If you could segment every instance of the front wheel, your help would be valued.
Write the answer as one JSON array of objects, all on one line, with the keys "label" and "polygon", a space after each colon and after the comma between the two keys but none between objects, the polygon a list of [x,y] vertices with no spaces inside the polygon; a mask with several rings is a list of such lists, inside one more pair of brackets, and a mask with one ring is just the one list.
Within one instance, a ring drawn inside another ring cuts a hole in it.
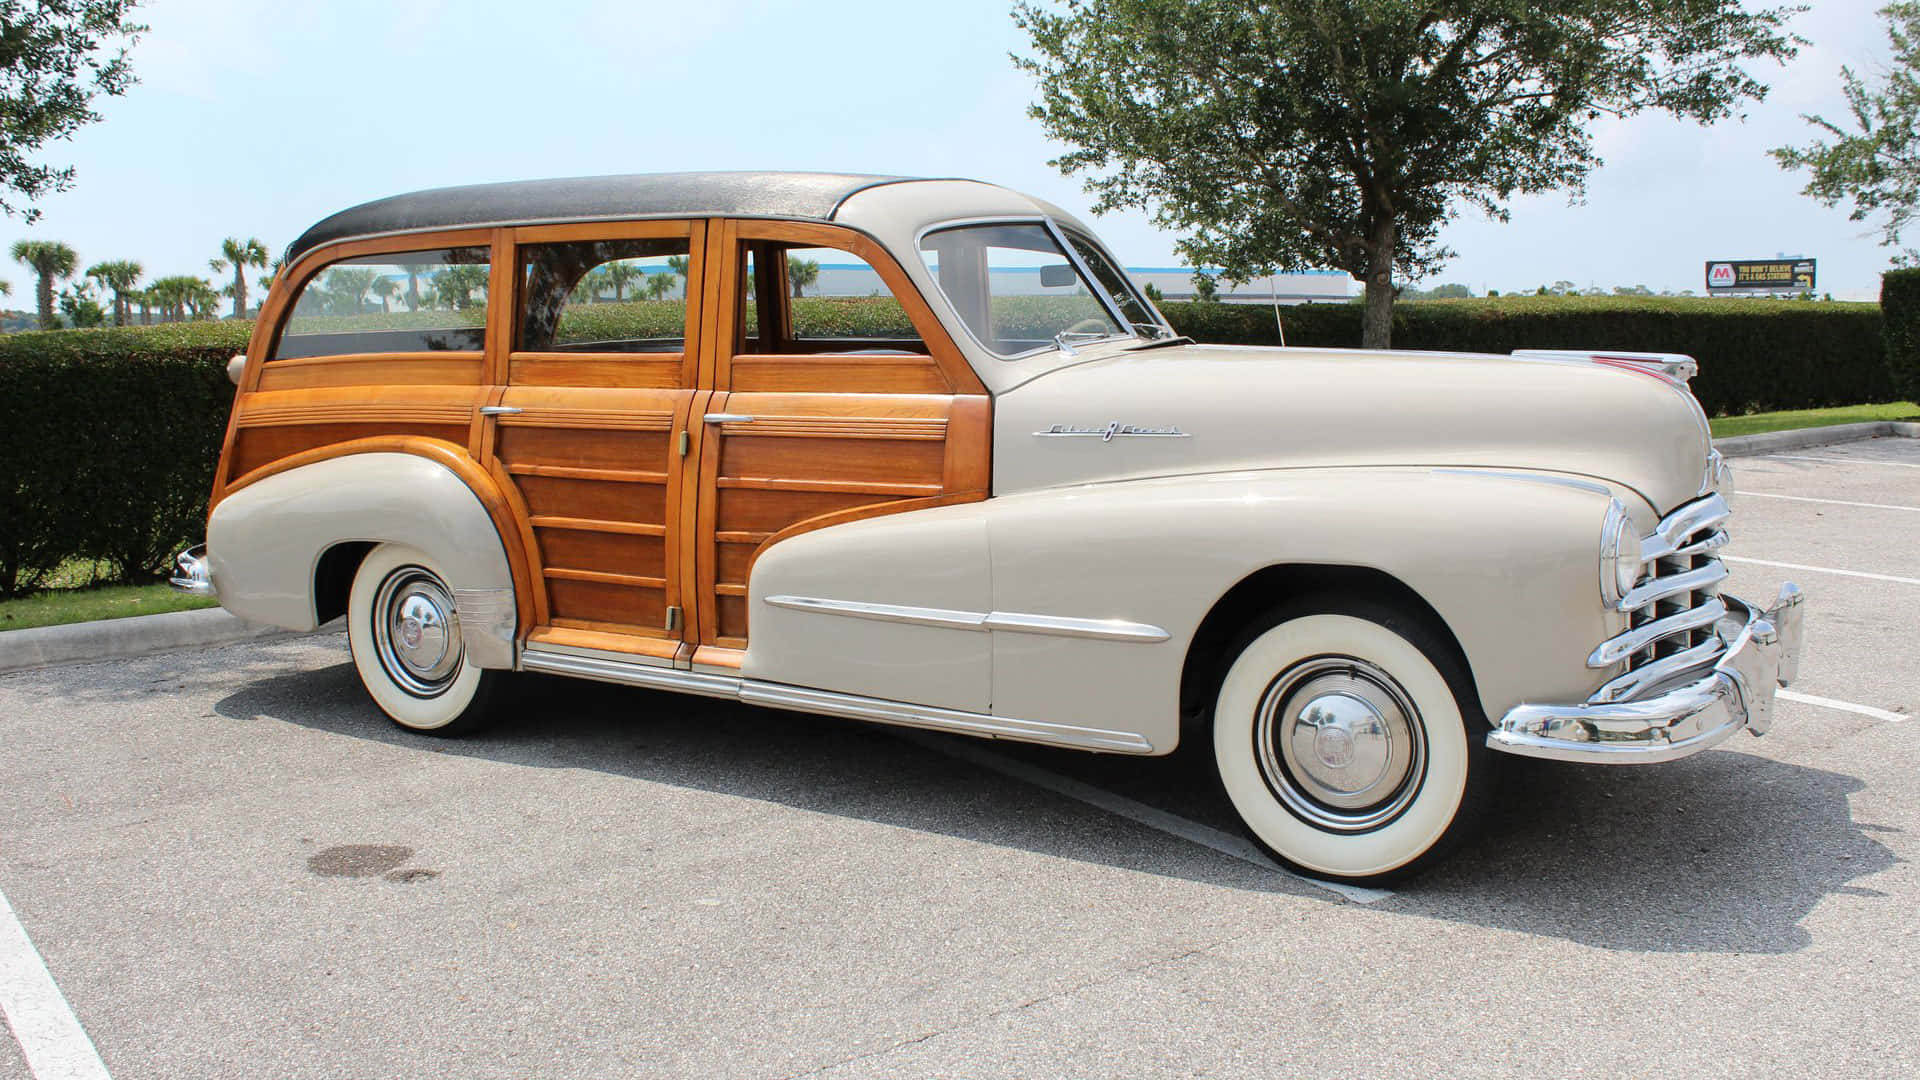
[{"label": "front wheel", "polygon": [[418,732],[443,736],[468,731],[480,725],[503,673],[482,669],[467,659],[452,591],[429,557],[415,548],[385,543],[369,551],[356,572],[348,601],[348,637],[354,664],[371,698],[397,725]]},{"label": "front wheel", "polygon": [[1484,742],[1487,726],[1455,652],[1425,624],[1384,605],[1327,603],[1276,612],[1250,632],[1222,680],[1213,710],[1213,748],[1222,785],[1253,838],[1284,863],[1316,876],[1352,882],[1380,882],[1412,874],[1443,855],[1474,826],[1491,787],[1492,762]]}]

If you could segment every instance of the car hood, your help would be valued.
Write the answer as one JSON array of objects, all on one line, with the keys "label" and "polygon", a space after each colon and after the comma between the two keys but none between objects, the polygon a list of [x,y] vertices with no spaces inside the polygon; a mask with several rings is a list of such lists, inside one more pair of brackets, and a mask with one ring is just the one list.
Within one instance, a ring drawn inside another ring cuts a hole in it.
[{"label": "car hood", "polygon": [[995,407],[995,493],[1004,494],[1063,485],[1209,472],[1312,467],[1446,466],[1539,471],[1589,478],[1631,488],[1661,513],[1701,493],[1710,444],[1704,415],[1684,387],[1656,374],[1588,361],[1465,354],[1257,348],[1190,344],[1121,352],[1063,366],[1001,395]]}]

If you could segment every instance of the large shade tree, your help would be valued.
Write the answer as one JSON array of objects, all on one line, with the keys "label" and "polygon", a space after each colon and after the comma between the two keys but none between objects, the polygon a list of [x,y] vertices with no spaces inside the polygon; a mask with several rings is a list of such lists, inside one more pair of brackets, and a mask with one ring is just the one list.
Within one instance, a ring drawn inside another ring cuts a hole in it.
[{"label": "large shade tree", "polygon": [[51,329],[59,326],[54,311],[56,282],[72,276],[77,264],[77,254],[72,248],[60,242],[24,239],[15,242],[11,249],[12,258],[31,269],[36,276],[36,294],[39,322],[41,329]]},{"label": "large shade tree", "polygon": [[[1864,222],[1881,214],[1882,244],[1898,246],[1902,230],[1920,215],[1920,2],[1907,1],[1880,8],[1892,47],[1884,83],[1875,87],[1849,68],[1841,68],[1843,91],[1851,118],[1851,128],[1816,115],[1804,117],[1828,136],[1802,148],[1784,147],[1772,152],[1783,167],[1807,170],[1811,176],[1803,192],[1832,207],[1844,199],[1852,203],[1851,219]],[[1903,261],[1914,261],[1917,255],[1909,250]]]},{"label": "large shade tree", "polygon": [[1184,238],[1177,246],[1194,265],[1216,264],[1237,281],[1280,270],[1333,266],[1365,282],[1365,344],[1388,347],[1396,281],[1428,274],[1450,256],[1437,234],[1465,206],[1504,220],[1513,194],[1563,190],[1577,197],[1599,159],[1588,127],[1594,120],[1655,109],[1706,124],[1765,94],[1748,61],[1790,59],[1798,42],[1785,28],[1796,8],[1745,9],[1737,0],[1468,0],[1068,0],[1057,10],[1020,2],[1013,17],[1031,38],[1033,54],[1013,60],[1038,81],[1040,100],[1030,110],[1050,136],[1072,148],[1052,164],[1085,178],[1098,212],[1138,207]]},{"label": "large shade tree", "polygon": [[22,204],[71,186],[75,168],[33,161],[36,151],[49,142],[67,139],[81,126],[101,118],[91,107],[97,95],[121,95],[135,80],[127,59],[126,46],[145,28],[128,20],[136,0],[0,0],[0,212],[35,221],[40,211]]}]

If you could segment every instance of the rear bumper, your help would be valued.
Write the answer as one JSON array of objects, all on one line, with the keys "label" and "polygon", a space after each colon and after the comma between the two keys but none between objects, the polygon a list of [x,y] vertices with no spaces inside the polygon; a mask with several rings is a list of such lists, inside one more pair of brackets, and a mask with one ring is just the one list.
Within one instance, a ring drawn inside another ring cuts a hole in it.
[{"label": "rear bumper", "polygon": [[176,568],[168,583],[175,589],[195,595],[217,597],[217,592],[211,578],[204,545],[199,545],[182,552],[176,558]]},{"label": "rear bumper", "polygon": [[1671,761],[1710,748],[1744,728],[1757,736],[1769,730],[1776,688],[1788,684],[1797,673],[1804,622],[1804,594],[1793,584],[1784,585],[1773,607],[1763,612],[1732,597],[1723,597],[1729,612],[1717,629],[1728,648],[1705,676],[1650,697],[1630,702],[1517,706],[1500,719],[1486,740],[1491,748],[1519,755],[1565,761],[1610,764],[1635,764]]}]

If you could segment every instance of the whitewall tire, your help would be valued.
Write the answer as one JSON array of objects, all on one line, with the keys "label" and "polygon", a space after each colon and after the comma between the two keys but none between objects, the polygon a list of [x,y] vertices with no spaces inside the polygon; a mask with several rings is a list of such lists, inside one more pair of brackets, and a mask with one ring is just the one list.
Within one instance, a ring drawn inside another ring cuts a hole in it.
[{"label": "whitewall tire", "polygon": [[347,614],[348,638],[355,667],[371,698],[397,725],[417,732],[447,735],[471,730],[482,721],[501,672],[479,669],[466,656],[450,587],[429,555],[408,546],[385,543],[372,549],[361,562],[352,583]]},{"label": "whitewall tire", "polygon": [[1353,604],[1295,608],[1272,615],[1245,639],[1222,679],[1213,709],[1213,748],[1222,786],[1253,838],[1288,865],[1317,876],[1348,881],[1384,881],[1416,872],[1449,849],[1475,824],[1490,787],[1486,726],[1454,651],[1423,624],[1383,605]]}]

